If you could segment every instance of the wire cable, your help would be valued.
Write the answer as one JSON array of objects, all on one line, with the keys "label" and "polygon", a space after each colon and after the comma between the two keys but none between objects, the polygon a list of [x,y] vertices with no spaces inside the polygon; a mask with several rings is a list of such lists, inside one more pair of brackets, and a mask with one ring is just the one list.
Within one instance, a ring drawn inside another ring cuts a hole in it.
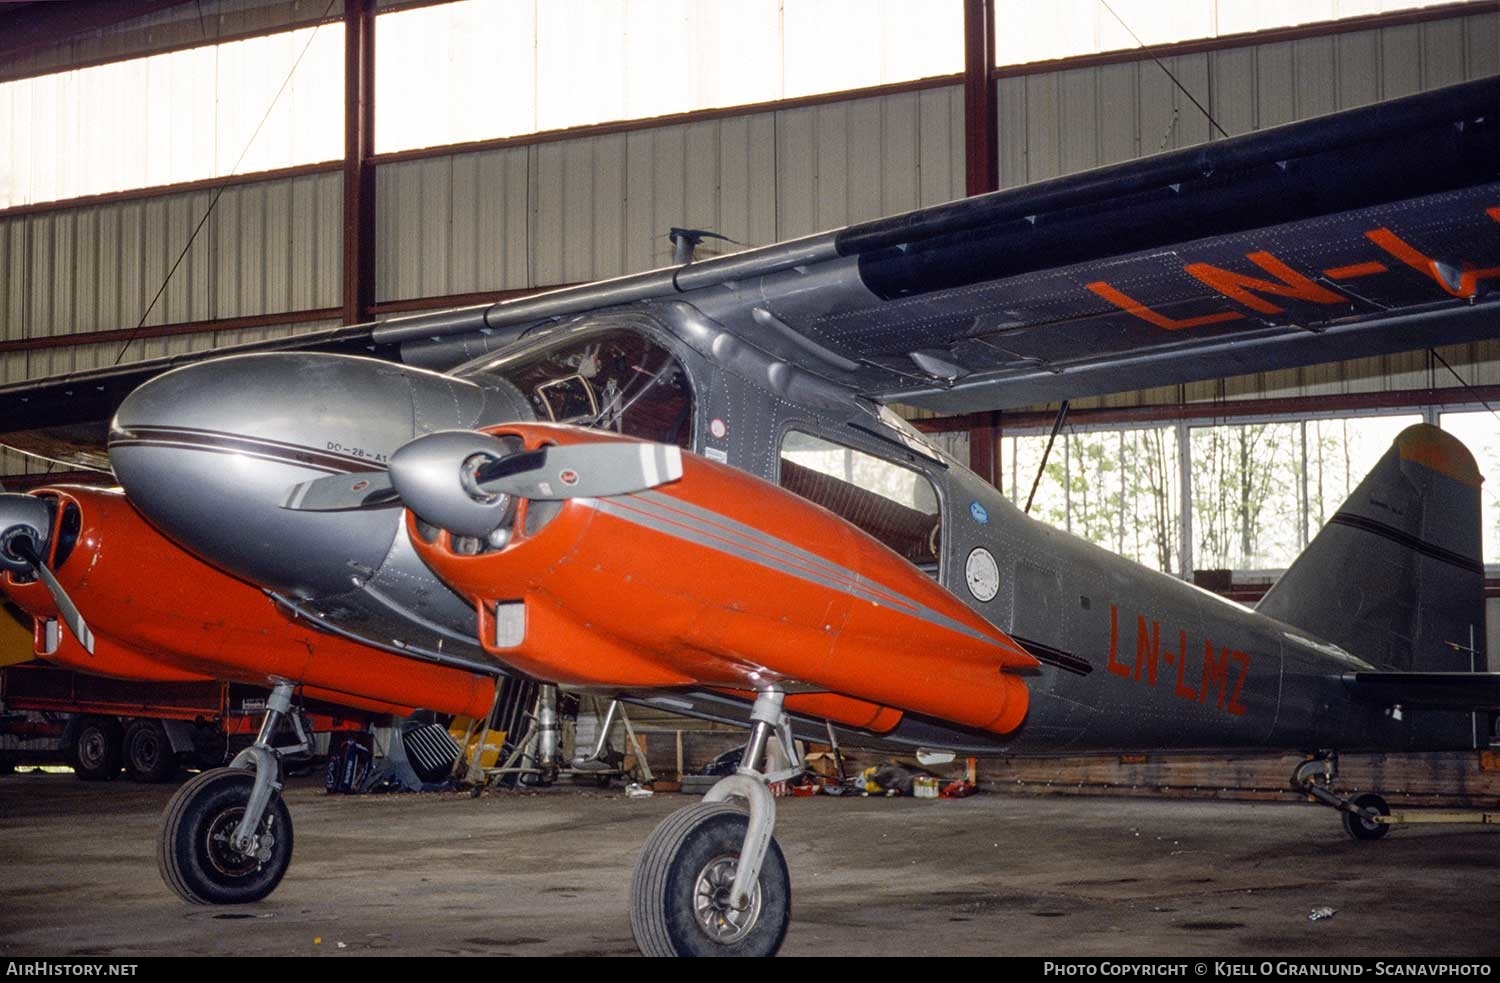
[{"label": "wire cable", "polygon": [[1478,390],[1464,379],[1451,364],[1438,353],[1435,348],[1428,348],[1429,354],[1446,368],[1466,391],[1471,393],[1482,406],[1500,421],[1500,413],[1485,400]]},{"label": "wire cable", "polygon": [[1147,54],[1172,82],[1192,103],[1204,116],[1217,132],[1226,139],[1230,136],[1208,110],[1167,67],[1120,16],[1106,0],[1099,0],[1100,3],[1129,34],[1141,50]]}]

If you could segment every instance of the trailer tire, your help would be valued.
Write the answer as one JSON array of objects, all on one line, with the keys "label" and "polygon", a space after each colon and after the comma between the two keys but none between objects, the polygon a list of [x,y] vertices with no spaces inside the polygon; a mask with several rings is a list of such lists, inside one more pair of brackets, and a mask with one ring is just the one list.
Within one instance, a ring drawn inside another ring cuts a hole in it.
[{"label": "trailer tire", "polygon": [[72,757],[75,774],[79,779],[87,781],[104,781],[112,779],[119,774],[121,767],[123,730],[118,720],[108,716],[90,715],[82,718],[68,752]]},{"label": "trailer tire", "polygon": [[175,777],[178,771],[178,761],[165,728],[159,721],[147,718],[134,720],[125,730],[123,741],[123,756],[126,775],[132,781],[143,783],[164,783]]},{"label": "trailer tire", "polygon": [[76,770],[78,766],[77,749],[78,734],[85,718],[81,715],[70,715],[62,733],[60,751],[65,765]]}]

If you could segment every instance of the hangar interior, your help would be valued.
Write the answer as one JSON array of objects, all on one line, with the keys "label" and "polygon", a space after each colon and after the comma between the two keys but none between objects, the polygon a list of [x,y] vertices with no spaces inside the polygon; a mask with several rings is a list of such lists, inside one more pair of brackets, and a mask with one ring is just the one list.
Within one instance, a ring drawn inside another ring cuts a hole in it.
[{"label": "hangar interior", "polygon": [[[998,192],[1500,74],[1500,3],[1475,0],[79,0],[7,3],[0,11],[0,387],[539,293],[752,249],[993,191]],[[961,803],[866,799],[835,756],[841,823],[829,837],[833,800],[787,801],[786,857],[762,824],[774,781],[768,742],[793,743],[781,700],[845,696],[830,687],[789,696],[729,690],[752,731],[634,706],[629,752],[675,777],[657,791],[689,791],[686,773],[727,748],[745,748],[750,764],[722,781],[757,781],[744,831],[704,811],[692,820],[725,841],[699,874],[697,919],[715,945],[759,931],[760,955],[780,949],[795,865],[800,919],[785,951],[895,953],[973,951],[1357,954],[1450,945],[1495,952],[1493,846],[1482,834],[1419,830],[1374,861],[1296,797],[1334,806],[1353,841],[1378,840],[1397,822],[1473,822],[1473,811],[1400,819],[1407,805],[1490,807],[1500,795],[1500,742],[1494,714],[1457,717],[1463,751],[1347,755],[1336,796],[1337,751],[1277,755],[1242,737],[1226,754],[1114,754],[947,760]],[[102,954],[308,952],[565,953],[683,952],[662,902],[686,811],[638,786],[625,795],[394,796],[349,803],[303,782],[280,794],[281,758],[267,744],[282,718],[309,745],[285,675],[268,696],[224,683],[167,697],[169,683],[134,683],[127,713],[81,685],[44,706],[87,705],[62,734],[79,778],[114,778],[124,743],[131,777],[161,783],[180,775],[157,743],[221,717],[204,769],[173,795],[141,785],[1,778],[0,949]],[[1500,324],[1484,340],[1429,348],[1416,326],[1408,351],[1166,386],[1147,360],[1128,392],[954,416],[898,405],[902,416],[983,480],[956,485],[1001,506],[983,481],[1042,521],[1148,567],[1249,605],[1264,597],[1406,427],[1424,421],[1460,437],[1484,472],[1482,568],[1459,553],[1476,610],[1482,572],[1488,639],[1456,651],[1500,653]],[[468,718],[558,723],[559,687],[527,680],[493,689],[491,664],[465,675]],[[295,875],[269,903],[216,932],[176,902],[264,902],[291,860],[290,802],[309,818]],[[1173,697],[1225,715],[1230,650],[1205,641],[1202,690],[1183,692],[1189,633],[1181,630]],[[0,448],[4,492],[108,479]],[[872,708],[915,718],[915,733],[1006,735],[999,709],[972,721],[892,700]],[[71,636],[94,654],[58,601],[58,616],[32,634],[0,616],[0,662]],[[927,512],[927,562],[894,555],[918,597],[943,595],[944,558]],[[308,613],[227,566],[209,572],[305,634]],[[412,564],[454,545],[457,527],[431,527],[413,507]],[[319,733],[369,733],[347,705],[310,708]],[[1022,795],[968,797],[978,777],[987,789],[1136,796],[1106,803]],[[133,502],[111,516],[152,543],[174,539]],[[501,649],[503,597],[463,609]],[[841,454],[852,486],[856,451],[807,436],[782,457]],[[1077,605],[1103,621],[1114,663],[1114,608],[1078,594]],[[1250,617],[1165,577],[1154,589]],[[1252,684],[1277,688],[1265,737],[1282,720],[1281,672]],[[1403,706],[1386,703],[1361,715],[1394,730]],[[356,634],[301,643],[347,656]],[[1142,707],[1118,699],[1095,714],[1123,721]],[[822,512],[775,487],[803,519],[814,528]],[[437,705],[368,694],[367,709]],[[1368,680],[1324,672],[1317,694]],[[986,616],[947,596],[973,635]],[[1196,748],[1159,713],[1154,733]],[[1320,735],[1319,700],[1295,705]],[[47,520],[65,533],[69,514],[59,498]],[[199,845],[222,877],[192,870]],[[425,717],[408,733],[447,740]],[[1007,354],[1047,369],[1046,352]],[[228,755],[235,737],[263,757]],[[929,672],[928,688],[965,688]]]},{"label": "hangar interior", "polygon": [[[1493,3],[1330,0],[1300,4],[883,0],[877,4],[800,0],[543,3],[526,0],[206,0],[12,5],[0,17],[0,382],[9,383],[527,293],[660,267],[672,258],[671,228],[711,230],[700,255],[732,251],[1254,130],[1500,72],[1500,12]],[[1145,370],[1137,391],[1073,402],[1035,488],[1033,514],[1128,557],[1248,602],[1263,594],[1405,425],[1424,419],[1460,435],[1490,474],[1500,476],[1500,340],[1181,385],[1156,387]],[[1030,499],[1057,406],[954,417],[909,411],[916,423],[1021,505]],[[1490,652],[1500,650],[1500,479],[1483,492]],[[64,478],[49,464],[0,450],[0,481],[18,488]]]}]

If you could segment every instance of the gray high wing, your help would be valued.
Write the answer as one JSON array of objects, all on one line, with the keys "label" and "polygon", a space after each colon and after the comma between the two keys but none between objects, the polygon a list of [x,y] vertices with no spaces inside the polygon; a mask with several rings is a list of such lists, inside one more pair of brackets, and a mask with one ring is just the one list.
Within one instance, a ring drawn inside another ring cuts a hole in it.
[{"label": "gray high wing", "polygon": [[752,346],[783,365],[782,389],[798,374],[817,377],[879,401],[898,401],[947,412],[1001,408],[1492,337],[1500,292],[1486,289],[1500,265],[1500,76],[875,221],[772,246],[514,301],[379,325],[371,334],[381,344],[400,344],[406,361],[432,367],[503,345],[519,330],[553,318],[621,305],[670,300],[690,305],[741,346]]}]

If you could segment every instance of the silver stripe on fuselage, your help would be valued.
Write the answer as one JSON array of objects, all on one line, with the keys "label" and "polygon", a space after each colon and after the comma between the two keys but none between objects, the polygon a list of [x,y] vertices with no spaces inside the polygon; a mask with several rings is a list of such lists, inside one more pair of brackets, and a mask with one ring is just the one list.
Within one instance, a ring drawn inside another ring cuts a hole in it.
[{"label": "silver stripe on fuselage", "polygon": [[[921,609],[905,597],[881,592],[881,586],[854,572],[780,542],[750,527],[737,524],[728,527],[716,513],[692,515],[671,506],[643,505],[637,501],[625,506],[626,510],[647,514],[655,521],[652,527],[698,544],[705,545],[770,568],[791,573],[846,593],[851,593],[877,604],[883,604],[913,616]],[[680,529],[689,529],[688,535],[681,535]]]},{"label": "silver stripe on fuselage", "polygon": [[717,512],[654,491],[613,499],[592,499],[591,504],[600,511],[620,519],[701,546],[864,600],[874,605],[890,607],[918,619],[990,645],[997,645],[994,639],[911,599],[891,593],[881,584],[819,556]]},{"label": "silver stripe on fuselage", "polygon": [[854,571],[829,561],[826,557],[801,548],[773,536],[758,528],[747,525],[715,511],[656,492],[648,492],[632,499],[632,504],[643,504],[660,514],[687,523],[703,531],[735,540],[744,548],[759,552],[769,552],[777,560],[788,565],[805,567],[827,579],[863,589],[875,595],[878,601],[914,614],[921,607],[904,595],[894,592]]}]

